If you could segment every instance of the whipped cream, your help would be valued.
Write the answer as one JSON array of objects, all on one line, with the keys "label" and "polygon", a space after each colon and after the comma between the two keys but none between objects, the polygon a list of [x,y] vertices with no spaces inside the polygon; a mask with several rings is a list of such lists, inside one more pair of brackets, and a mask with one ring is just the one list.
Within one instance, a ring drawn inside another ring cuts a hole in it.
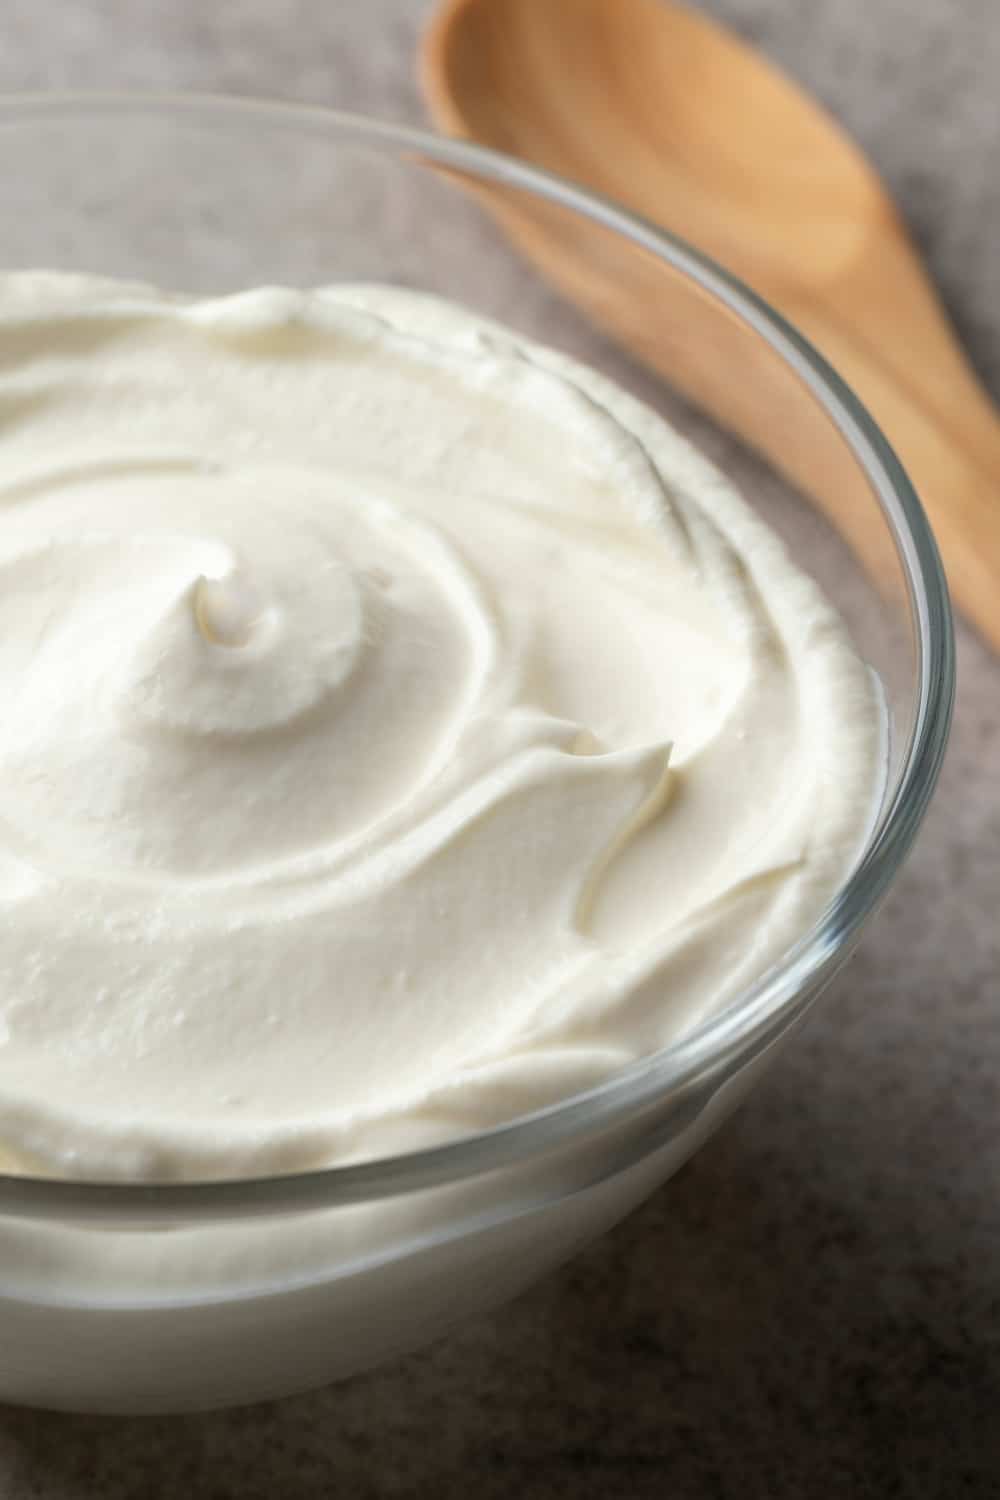
[{"label": "whipped cream", "polygon": [[883,756],[878,691],[832,607],[717,472],[657,416],[593,371],[435,298],[387,287],[269,288],[203,301],[84,276],[20,272],[0,278],[0,694],[0,1166],[106,1178],[170,1178],[298,1169],[412,1147],[490,1125],[587,1087],[679,1036],[762,974],[819,916],[855,857],[877,801]]}]

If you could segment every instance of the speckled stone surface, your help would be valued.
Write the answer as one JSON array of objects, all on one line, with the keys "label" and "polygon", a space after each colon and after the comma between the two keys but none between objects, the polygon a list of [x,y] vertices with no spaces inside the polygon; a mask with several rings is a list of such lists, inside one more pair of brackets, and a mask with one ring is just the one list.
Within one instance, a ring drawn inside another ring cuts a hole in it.
[{"label": "speckled stone surface", "polygon": [[[814,1500],[953,1500],[1000,1495],[1000,666],[963,629],[957,724],[939,796],[916,854],[855,962],[748,1106],[670,1185],[603,1242],[511,1306],[398,1365],[334,1389],[268,1407],[179,1419],[77,1419],[0,1409],[1,1500],[278,1500],[346,1495],[601,1500]],[[1000,399],[1000,13],[994,0],[842,0],[824,7],[793,0],[704,0],[816,90],[863,141],[900,198],[980,371]],[[0,89],[109,85],[230,90],[336,104],[409,120],[421,117],[411,64],[422,8],[419,0],[5,0],[0,12]]]}]

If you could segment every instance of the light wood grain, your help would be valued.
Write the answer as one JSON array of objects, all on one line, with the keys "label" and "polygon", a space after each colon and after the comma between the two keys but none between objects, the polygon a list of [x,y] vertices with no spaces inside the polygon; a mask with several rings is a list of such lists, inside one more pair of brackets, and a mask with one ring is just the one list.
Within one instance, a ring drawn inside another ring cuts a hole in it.
[{"label": "light wood grain", "polygon": [[[862,397],[899,453],[930,515],[956,600],[992,643],[1000,648],[1000,419],[968,364],[895,209],[866,159],[825,112],[750,48],[706,17],[666,0],[445,0],[425,36],[422,70],[428,102],[440,127],[515,154],[595,189],[691,241],[745,280],[809,337]],[[592,242],[606,232],[560,227],[558,213],[512,194],[492,194],[493,206],[510,234],[555,283],[652,366],[763,451],[825,510],[874,567],[869,508],[854,494],[844,461],[819,418],[789,431],[787,404],[774,403],[773,370],[754,371],[752,343],[736,329],[698,349],[676,333],[692,326],[689,287],[641,274],[635,251]]]}]

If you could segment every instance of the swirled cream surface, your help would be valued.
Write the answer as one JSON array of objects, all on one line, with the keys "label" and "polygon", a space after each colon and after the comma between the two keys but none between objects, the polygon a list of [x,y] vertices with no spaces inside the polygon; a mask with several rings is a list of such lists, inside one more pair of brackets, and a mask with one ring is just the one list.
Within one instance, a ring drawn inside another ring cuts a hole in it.
[{"label": "swirled cream surface", "polygon": [[487,1126],[590,1085],[681,1034],[764,972],[822,911],[857,851],[877,795],[881,756],[877,694],[837,615],[725,481],[659,418],[596,373],[434,298],[384,287],[258,290],[200,302],[138,286],[60,274],[18,273],[0,278],[0,1158],[5,1167],[70,1175],[168,1178],[294,1169],[398,1149]]}]

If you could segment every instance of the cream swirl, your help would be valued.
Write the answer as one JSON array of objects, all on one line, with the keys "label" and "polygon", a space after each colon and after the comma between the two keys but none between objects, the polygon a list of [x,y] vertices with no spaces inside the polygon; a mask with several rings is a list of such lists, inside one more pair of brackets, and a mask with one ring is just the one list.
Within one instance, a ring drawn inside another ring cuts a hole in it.
[{"label": "cream swirl", "polygon": [[0,414],[6,414],[0,469],[0,903],[0,1155],[15,1165],[65,1173],[165,1177],[305,1167],[486,1125],[586,1085],[674,1036],[769,965],[823,907],[856,851],[880,774],[879,719],[872,683],[833,612],[722,480],[657,418],[595,374],[436,300],[385,288],[269,289],[201,302],[88,278],[22,272],[0,281]]}]

